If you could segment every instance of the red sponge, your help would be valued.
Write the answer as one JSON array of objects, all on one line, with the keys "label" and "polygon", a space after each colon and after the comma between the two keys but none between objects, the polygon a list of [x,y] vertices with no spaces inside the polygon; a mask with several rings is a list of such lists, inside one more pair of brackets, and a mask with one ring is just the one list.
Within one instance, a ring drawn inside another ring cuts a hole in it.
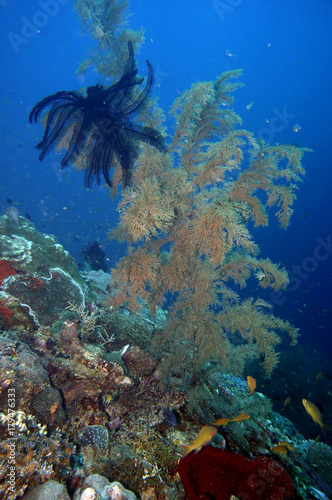
[{"label": "red sponge", "polygon": [[192,452],[180,460],[178,470],[182,480],[186,495],[186,500],[229,500],[232,495],[242,500],[283,500],[291,497],[294,491],[291,479],[285,470],[275,461],[267,457],[258,457],[249,459],[237,453],[207,445],[198,453]]}]

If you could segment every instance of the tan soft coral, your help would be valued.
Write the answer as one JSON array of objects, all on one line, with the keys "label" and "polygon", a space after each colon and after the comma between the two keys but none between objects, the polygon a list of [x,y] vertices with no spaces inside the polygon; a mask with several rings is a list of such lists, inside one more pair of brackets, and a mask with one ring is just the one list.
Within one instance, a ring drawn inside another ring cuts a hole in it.
[{"label": "tan soft coral", "polygon": [[[286,286],[288,281],[287,272],[267,259],[257,258],[259,250],[250,233],[249,221],[255,227],[268,225],[269,209],[276,207],[275,215],[282,229],[287,226],[292,212],[296,186],[304,173],[301,162],[305,150],[292,146],[269,146],[258,143],[250,132],[239,128],[242,119],[232,110],[233,97],[232,92],[240,85],[233,80],[239,76],[240,71],[232,71],[224,74],[215,81],[195,84],[175,101],[171,113],[177,121],[174,136],[166,154],[162,154],[148,145],[144,145],[136,166],[130,190],[125,191],[119,206],[120,222],[113,235],[129,242],[129,252],[113,272],[113,296],[110,300],[115,309],[123,304],[136,312],[142,305],[142,297],[152,306],[162,303],[165,296],[172,297],[167,324],[156,340],[155,351],[162,357],[166,375],[192,373],[191,384],[199,379],[207,362],[220,362],[225,371],[241,372],[247,361],[262,356],[265,372],[269,375],[278,362],[278,355],[274,349],[281,340],[280,333],[285,332],[290,335],[292,343],[296,342],[297,330],[285,321],[264,313],[256,307],[253,297],[243,302],[230,286],[232,282],[243,287],[250,276],[258,272],[264,277],[257,283],[262,287],[277,290]],[[162,127],[162,113],[154,113],[154,117],[158,116]],[[233,340],[234,336],[241,339],[241,345]]]}]

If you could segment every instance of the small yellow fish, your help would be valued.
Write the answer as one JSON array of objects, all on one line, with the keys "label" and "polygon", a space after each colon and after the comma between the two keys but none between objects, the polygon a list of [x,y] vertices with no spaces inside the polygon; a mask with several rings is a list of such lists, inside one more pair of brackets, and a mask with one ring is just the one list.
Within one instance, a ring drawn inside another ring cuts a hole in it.
[{"label": "small yellow fish", "polygon": [[265,277],[265,273],[264,275],[263,271],[258,271],[255,275],[256,278],[260,281],[264,279]]},{"label": "small yellow fish", "polygon": [[320,411],[316,405],[309,401],[305,399],[302,399],[302,402],[305,409],[309,415],[310,415],[314,422],[320,426],[323,433],[325,434],[324,428],[326,428],[330,430],[332,430],[332,429],[325,425],[322,421],[322,416]]},{"label": "small yellow fish", "polygon": [[287,455],[288,452],[286,447],[282,445],[276,445],[278,446],[273,446],[271,449],[272,452],[282,455]]},{"label": "small yellow fish", "polygon": [[103,397],[104,402],[106,403],[110,403],[113,399],[113,398],[112,394],[108,393],[110,394],[105,394]]},{"label": "small yellow fish", "polygon": [[279,441],[278,444],[278,446],[282,446],[286,448],[287,450],[294,451],[295,449],[296,448],[292,445],[293,444],[287,441]]},{"label": "small yellow fish", "polygon": [[210,442],[217,431],[217,427],[208,426],[204,426],[199,432],[196,438],[190,444],[186,445],[181,445],[183,452],[182,458],[189,454],[191,451],[195,450],[195,453],[199,452],[203,446],[207,445]]},{"label": "small yellow fish", "polygon": [[242,413],[236,417],[233,417],[231,421],[232,422],[240,422],[246,420],[247,420],[251,417],[250,416],[248,413],[244,412]]},{"label": "small yellow fish", "polygon": [[212,423],[212,425],[221,426],[225,425],[231,421],[231,419],[226,417],[223,417]]},{"label": "small yellow fish", "polygon": [[249,396],[251,396],[254,392],[257,384],[256,383],[256,379],[250,376],[247,377],[247,382],[250,393]]},{"label": "small yellow fish", "polygon": [[287,405],[290,404],[291,400],[291,397],[287,397],[284,402],[284,405],[282,409],[281,410],[281,411],[284,410]]},{"label": "small yellow fish", "polygon": [[317,381],[324,378],[324,377],[322,372],[318,372],[320,373],[317,373],[315,378],[316,380],[316,382],[319,382]]}]

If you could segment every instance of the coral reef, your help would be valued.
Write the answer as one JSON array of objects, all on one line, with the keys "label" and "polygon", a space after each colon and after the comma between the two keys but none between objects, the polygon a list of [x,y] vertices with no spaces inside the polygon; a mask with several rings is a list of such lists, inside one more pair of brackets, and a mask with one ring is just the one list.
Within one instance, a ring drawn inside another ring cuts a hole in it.
[{"label": "coral reef", "polygon": [[[13,298],[22,305],[28,306],[30,316],[33,318],[35,325],[51,326],[58,318],[61,313],[67,308],[69,303],[73,302],[80,304],[84,304],[84,294],[81,286],[60,268],[53,268],[48,271],[49,276],[36,278],[29,275],[16,274],[12,279],[8,280],[2,286],[2,291],[0,295],[5,293],[8,301],[8,297]],[[12,321],[16,320],[18,315],[13,316]],[[14,326],[9,320],[9,327]]]},{"label": "coral reef", "polygon": [[[8,459],[7,438],[10,424],[17,436],[16,447],[16,465],[20,472],[16,479],[16,494],[11,496],[4,475],[0,482],[0,491],[13,499],[27,489],[31,489],[48,479],[63,481],[69,477],[71,490],[77,489],[87,475],[98,472],[107,477],[116,466],[120,471],[116,477],[126,477],[127,468],[120,469],[125,457],[114,454],[111,461],[108,457],[110,433],[122,443],[125,436],[132,436],[129,440],[131,452],[128,466],[132,467],[136,456],[135,447],[137,431],[146,433],[145,425],[150,426],[163,421],[163,416],[158,416],[151,420],[150,412],[161,415],[161,408],[172,403],[176,408],[183,404],[184,396],[177,394],[164,394],[158,384],[158,380],[152,372],[156,363],[151,365],[149,377],[145,377],[142,363],[147,363],[147,355],[143,358],[137,353],[131,357],[130,366],[137,379],[135,386],[120,366],[105,359],[106,351],[95,344],[84,344],[79,337],[79,322],[64,322],[61,328],[53,332],[48,328],[39,328],[37,332],[20,331],[20,342],[15,334],[0,336],[1,357],[0,402],[0,429],[3,440],[0,455],[3,472]],[[10,393],[15,393],[15,412],[9,413],[8,402]],[[146,464],[134,472],[144,471],[150,465]],[[76,443],[77,451],[72,445]],[[135,358],[138,365],[135,369]],[[79,465],[73,468],[74,462]],[[53,446],[58,450],[55,454]],[[83,465],[79,466],[82,459]]]},{"label": "coral reef", "polygon": [[[8,467],[10,450],[7,439],[8,435],[5,430],[5,435],[0,444],[0,492],[1,498],[8,500],[14,500],[21,497],[28,488],[33,489],[49,479],[62,482],[66,481],[71,469],[70,462],[70,457],[74,450],[73,444],[69,443],[60,431],[55,432],[49,437],[44,434],[40,435],[38,431],[26,429],[28,430],[16,433],[15,448],[15,477],[14,486],[11,490],[7,475],[9,471]],[[61,490],[66,490],[63,486]],[[1,424],[1,431],[3,427]]]},{"label": "coral reef", "polygon": [[17,271],[12,267],[8,261],[2,259],[1,261],[0,259],[0,286],[3,281],[6,278],[15,274],[16,274]]},{"label": "coral reef", "polygon": [[[4,475],[0,479],[0,492],[11,500],[27,491],[37,496],[39,490],[33,490],[49,480],[67,484],[69,496],[75,494],[78,499],[91,493],[87,488],[93,488],[96,499],[101,493],[94,484],[86,482],[89,476],[99,474],[108,488],[107,480],[118,481],[127,489],[143,499],[181,498],[182,492],[176,469],[180,455],[179,444],[191,441],[199,431],[200,423],[188,413],[188,395],[180,389],[166,390],[160,382],[160,364],[148,356],[147,349],[134,344],[118,352],[122,367],[106,359],[115,352],[101,345],[101,338],[81,337],[79,320],[73,318],[54,330],[47,327],[20,332],[19,342],[16,333],[8,333],[0,337],[0,432],[3,439],[0,450],[0,467],[5,472],[8,461],[7,439],[10,422],[16,435],[16,458],[17,470],[15,495],[10,495]],[[305,492],[304,499],[314,498],[313,487],[328,493],[328,489],[306,462],[306,457],[311,445],[305,448],[305,441],[286,418],[270,410],[263,395],[256,392],[250,397],[245,382],[240,378],[213,371],[203,384],[209,397],[203,418],[218,417],[233,412],[237,414],[247,408],[252,417],[242,422],[233,422],[220,429],[213,440],[215,445],[249,456],[267,456],[279,440],[287,440],[301,451],[301,456],[291,450],[287,456],[274,456],[292,472],[292,477],[297,488]],[[111,316],[121,317],[121,324],[125,331],[148,324],[134,314],[107,313]],[[16,406],[14,414],[8,412],[9,388],[16,393]],[[100,313],[100,322],[106,313]],[[177,418],[169,419],[170,413]]]},{"label": "coral reef", "polygon": [[[63,423],[65,415],[62,406],[62,401],[60,393],[51,385],[48,372],[43,364],[43,360],[36,351],[32,350],[26,343],[18,341],[15,335],[8,335],[5,337],[0,336],[0,385],[2,388],[0,394],[0,408],[2,412],[6,409],[9,391],[15,391],[16,400],[19,405],[15,410],[23,412],[27,416],[33,413],[42,424],[58,424]],[[23,423],[25,423],[25,417]]]},{"label": "coral reef", "polygon": [[95,500],[102,499],[106,498],[110,500],[138,500],[134,493],[126,489],[118,482],[114,482],[110,483],[103,477],[97,474],[94,474],[89,476],[85,479],[81,489],[76,491],[73,500]]},{"label": "coral reef", "polygon": [[[107,498],[109,500],[137,500],[137,497],[130,491],[126,489],[118,482],[109,483],[109,481],[103,477],[97,474],[93,474],[85,479],[81,488],[76,491],[73,497],[73,500],[102,500]],[[52,500],[70,500],[66,487],[58,482],[53,480],[50,480],[39,486],[23,496],[23,500],[43,500],[48,497]]]},{"label": "coral reef", "polygon": [[307,459],[309,464],[316,469],[316,470],[321,477],[332,490],[332,451],[330,447],[323,443],[319,442],[309,441],[307,451]]},{"label": "coral reef", "polygon": [[106,452],[109,442],[109,434],[106,428],[100,425],[92,425],[84,428],[82,432],[78,437],[77,441],[81,446],[85,446],[94,445],[98,447],[100,452]]},{"label": "coral reef", "polygon": [[[240,127],[241,121],[232,108],[232,92],[241,84],[235,83],[241,72],[232,70],[213,82],[197,83],[179,97],[170,111],[177,125],[166,154],[146,144],[142,145],[129,188],[123,191],[119,207],[120,226],[111,234],[129,243],[128,252],[110,276],[100,270],[80,274],[75,261],[52,236],[40,234],[29,221],[19,216],[17,223],[7,215],[0,218],[0,306],[1,326],[0,343],[0,495],[9,500],[54,498],[85,500],[110,498],[128,500],[168,500],[205,495],[215,498],[281,499],[290,497],[295,486],[295,499],[323,498],[329,494],[331,449],[304,439],[289,420],[272,410],[271,401],[257,390],[250,397],[247,385],[241,376],[249,364],[257,369],[259,359],[267,376],[278,363],[277,347],[285,332],[295,344],[298,332],[289,322],[273,316],[261,297],[243,299],[232,288],[244,287],[250,276],[260,273],[259,287],[277,291],[288,284],[287,272],[267,259],[257,257],[259,250],[252,238],[251,229],[268,224],[268,210],[274,210],[281,227],[287,227],[295,198],[295,190],[304,173],[301,162],[305,150],[292,146],[267,146],[256,141],[252,134]],[[142,32],[133,32],[127,26],[128,0],[75,0],[75,6],[84,29],[97,43],[79,69],[80,75],[91,67],[107,78],[117,79],[124,71],[128,41],[137,49],[143,40]],[[232,419],[215,431],[213,446],[188,455],[180,463],[183,485],[177,472],[182,445],[195,439],[201,428],[219,419]],[[139,115],[144,125],[164,132],[163,112],[152,102]],[[5,474],[9,464],[13,434],[15,441],[15,492]],[[282,454],[278,453],[279,442],[287,441]],[[97,265],[105,266],[100,252]],[[13,408],[11,394],[16,394]]]},{"label": "coral reef", "polygon": [[33,275],[34,273],[41,274],[41,271],[53,268],[59,268],[68,274],[81,285],[84,285],[84,281],[78,271],[77,265],[73,257],[58,242],[54,236],[41,233],[35,227],[29,220],[23,217],[19,217],[19,225],[15,225],[10,218],[5,215],[0,218],[0,253],[3,259],[10,261],[17,271],[23,271]]},{"label": "coral reef", "polygon": [[91,290],[93,291],[96,303],[101,306],[105,304],[107,296],[107,294],[110,290],[109,281],[110,283],[110,275],[100,269],[97,271],[87,271],[89,272],[82,271],[81,273],[88,285]]},{"label": "coral reef", "polygon": [[69,302],[73,302],[80,307],[85,302],[85,295],[92,296],[84,280],[79,274],[77,265],[71,256],[57,241],[53,236],[42,234],[26,219],[20,216],[18,225],[14,224],[12,220],[6,216],[1,216],[0,221],[0,251],[2,258],[0,262],[0,323],[6,329],[35,329],[40,326],[51,326],[68,306]]}]

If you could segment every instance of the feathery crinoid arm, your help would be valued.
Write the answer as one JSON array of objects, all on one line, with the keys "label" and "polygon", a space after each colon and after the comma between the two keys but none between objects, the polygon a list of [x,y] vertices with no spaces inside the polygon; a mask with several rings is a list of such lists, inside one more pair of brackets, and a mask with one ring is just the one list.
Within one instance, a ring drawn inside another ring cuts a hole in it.
[{"label": "feathery crinoid arm", "polygon": [[52,105],[59,104],[61,105],[67,103],[72,103],[72,104],[76,103],[79,97],[78,93],[72,92],[64,91],[60,91],[43,99],[36,104],[31,111],[29,117],[29,123],[35,123],[37,122],[41,112],[45,111],[48,106],[52,104]]}]

